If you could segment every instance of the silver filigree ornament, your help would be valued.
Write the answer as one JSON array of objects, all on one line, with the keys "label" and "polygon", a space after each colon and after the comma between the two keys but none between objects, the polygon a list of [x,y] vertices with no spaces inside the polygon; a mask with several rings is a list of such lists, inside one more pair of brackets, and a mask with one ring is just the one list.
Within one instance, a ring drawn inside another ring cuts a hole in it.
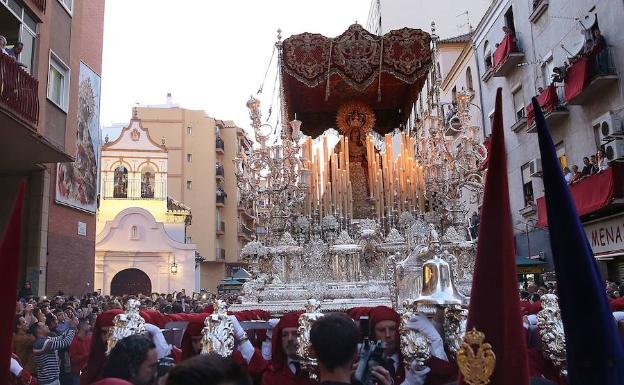
[{"label": "silver filigree ornament", "polygon": [[106,354],[108,355],[119,341],[124,338],[132,335],[145,333],[145,321],[139,314],[140,301],[132,298],[126,302],[126,309],[125,313],[117,314],[113,320],[113,326],[109,334],[107,341],[107,349]]},{"label": "silver filigree ornament", "polygon": [[406,370],[409,370],[413,361],[417,368],[423,368],[426,366],[426,362],[431,356],[431,350],[429,342],[423,334],[407,326],[411,318],[415,316],[415,314],[409,304],[405,303],[404,306],[404,312],[401,317],[401,321],[399,329],[400,337],[400,348]]},{"label": "silver filigree ornament", "polygon": [[204,327],[202,331],[202,347],[201,354],[215,353],[223,357],[230,357],[234,349],[234,337],[233,324],[227,314],[227,304],[221,300],[217,300],[214,304],[214,309],[213,313],[205,318],[204,323]]},{"label": "silver filigree ornament", "polygon": [[299,318],[299,326],[298,330],[299,334],[297,342],[298,343],[297,354],[303,369],[308,372],[310,379],[314,380],[318,380],[318,364],[316,358],[313,358],[311,351],[310,333],[313,323],[322,317],[323,315],[320,311],[321,306],[319,301],[315,299],[310,299],[306,301],[305,308],[305,312]]},{"label": "silver filigree ornament", "polygon": [[466,330],[468,310],[460,306],[454,305],[450,305],[445,308],[444,317],[444,341],[447,348],[452,355],[455,356],[462,345]]},{"label": "silver filigree ornament", "polygon": [[562,374],[566,375],[566,357],[565,336],[557,296],[553,294],[545,294],[540,297],[542,308],[537,314],[537,324],[542,343],[542,348],[544,356],[552,362],[555,366],[561,370]]}]

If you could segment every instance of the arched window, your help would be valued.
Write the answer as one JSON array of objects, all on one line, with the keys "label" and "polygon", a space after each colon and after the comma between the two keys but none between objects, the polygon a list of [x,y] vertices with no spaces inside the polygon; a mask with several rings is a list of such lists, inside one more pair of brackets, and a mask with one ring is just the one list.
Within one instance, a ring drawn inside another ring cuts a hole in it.
[{"label": "arched window", "polygon": [[473,85],[473,81],[471,68],[469,67],[467,67],[466,72],[466,86],[469,91],[473,91],[474,90]]},{"label": "arched window", "polygon": [[492,66],[492,53],[491,48],[489,44],[489,40],[484,43],[484,62],[486,70],[489,70]]},{"label": "arched window", "polygon": [[127,198],[128,180],[128,173],[127,169],[123,166],[118,166],[114,172],[114,181],[113,198]]},{"label": "arched window", "polygon": [[141,174],[141,198],[154,198],[155,178],[155,172],[151,166],[147,166],[142,169]]}]

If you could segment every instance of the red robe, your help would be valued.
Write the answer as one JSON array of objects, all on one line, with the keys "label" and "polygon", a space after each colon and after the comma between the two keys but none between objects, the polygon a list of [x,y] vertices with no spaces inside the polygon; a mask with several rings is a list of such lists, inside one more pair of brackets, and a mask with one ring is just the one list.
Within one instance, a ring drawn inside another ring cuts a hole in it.
[{"label": "red robe", "polygon": [[270,367],[263,373],[261,383],[263,385],[318,385],[317,382],[310,380],[307,373],[301,371],[298,375],[294,375],[288,366],[284,364],[284,366],[277,368]]}]

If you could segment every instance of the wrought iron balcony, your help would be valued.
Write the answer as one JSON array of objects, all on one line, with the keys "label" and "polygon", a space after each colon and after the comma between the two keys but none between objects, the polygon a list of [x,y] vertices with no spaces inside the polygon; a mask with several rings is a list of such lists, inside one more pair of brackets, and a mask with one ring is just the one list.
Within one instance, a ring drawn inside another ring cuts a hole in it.
[{"label": "wrought iron balcony", "polygon": [[220,138],[222,137],[217,136],[216,139],[216,151],[219,153],[224,153],[225,146],[224,141]]},{"label": "wrought iron balcony", "polygon": [[225,232],[225,222],[221,221],[218,221],[216,224],[216,231],[217,235],[223,235]]},{"label": "wrought iron balcony", "polygon": [[224,206],[227,195],[223,190],[218,188],[216,194],[216,204],[219,206]]},{"label": "wrought iron balcony", "polygon": [[215,259],[218,261],[223,261],[225,260],[225,256],[226,254],[225,249],[220,248],[216,248],[216,254]]},{"label": "wrought iron balcony", "polygon": [[7,55],[0,55],[0,102],[11,110],[20,117],[35,125],[38,123],[39,111],[38,88],[38,80],[29,74],[17,65],[16,61]]},{"label": "wrought iron balcony", "polygon": [[216,166],[216,177],[222,179],[224,176],[224,166],[221,164],[217,163]]}]

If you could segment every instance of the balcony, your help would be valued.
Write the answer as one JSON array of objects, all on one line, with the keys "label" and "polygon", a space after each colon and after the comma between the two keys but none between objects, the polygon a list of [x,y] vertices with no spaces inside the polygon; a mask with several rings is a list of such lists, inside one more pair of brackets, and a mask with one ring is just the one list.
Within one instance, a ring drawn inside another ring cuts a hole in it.
[{"label": "balcony", "polygon": [[[570,186],[570,190],[576,206],[579,215],[583,222],[620,212],[624,209],[624,191],[622,183],[624,175],[624,167],[616,163],[612,163],[608,169],[599,173],[584,178]],[[545,197],[537,198],[538,227],[546,227],[548,222],[546,207]]]},{"label": "balcony", "polygon": [[533,3],[533,12],[529,15],[529,19],[531,23],[536,23],[546,11],[548,9],[549,5],[549,0],[534,0]]},{"label": "balcony", "polygon": [[237,205],[238,211],[242,214],[246,216],[250,219],[255,219],[254,211],[252,205],[243,201],[239,200]]},{"label": "balcony", "polygon": [[514,35],[506,35],[503,40],[495,51],[493,57],[493,77],[505,77],[517,68],[517,66],[524,61],[524,53],[520,51],[517,42],[517,40]]},{"label": "balcony", "polygon": [[224,154],[225,152],[225,146],[224,142],[219,135],[216,138],[215,144],[216,142],[216,152],[219,154]]},{"label": "balcony", "polygon": [[0,103],[21,118],[33,125],[36,126],[38,122],[39,112],[38,87],[38,80],[19,67],[13,59],[7,55],[0,55]]},{"label": "balcony", "polygon": [[[538,102],[541,107],[543,113],[546,121],[551,128],[559,124],[569,117],[569,111],[560,103],[560,98],[554,85],[551,85],[544,90],[537,97]],[[529,103],[526,107],[528,121],[527,124],[528,127],[527,132],[532,133],[536,133],[536,125],[534,121],[534,112],[532,103]]]},{"label": "balcony", "polygon": [[225,258],[226,254],[225,249],[220,248],[216,248],[216,252],[215,259],[218,261],[225,261]]},{"label": "balcony", "polygon": [[147,182],[139,178],[134,178],[120,177],[118,178],[110,178],[102,181],[101,190],[101,195],[102,199],[117,199],[140,200],[166,200],[166,188],[165,181],[151,181]]},{"label": "balcony", "polygon": [[227,195],[221,188],[217,188],[216,197],[216,205],[219,207],[224,207],[225,203],[225,198],[226,200]]},{"label": "balcony", "polygon": [[593,52],[586,56],[579,59],[567,69],[565,80],[565,98],[568,105],[582,105],[599,97],[605,93],[605,88],[614,85],[618,84],[618,76],[612,60],[612,55],[610,49],[606,48],[599,51]]},{"label": "balcony", "polygon": [[247,227],[244,223],[240,222],[239,223],[238,234],[239,238],[241,238],[247,241],[252,241],[255,234],[255,231]]},{"label": "balcony", "polygon": [[216,224],[216,234],[219,235],[224,235],[225,233],[225,222],[221,221],[218,221]]},{"label": "balcony", "polygon": [[217,180],[223,180],[224,178],[224,166],[221,164],[217,163],[216,166],[216,176]]}]

